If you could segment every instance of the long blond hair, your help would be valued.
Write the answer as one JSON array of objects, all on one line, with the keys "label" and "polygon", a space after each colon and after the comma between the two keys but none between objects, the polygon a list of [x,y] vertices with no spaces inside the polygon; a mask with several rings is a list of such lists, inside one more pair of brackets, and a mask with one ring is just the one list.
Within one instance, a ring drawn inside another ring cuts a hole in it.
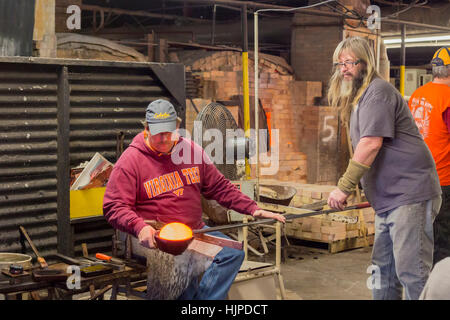
[{"label": "long blond hair", "polygon": [[363,93],[375,76],[381,77],[380,76],[376,69],[375,59],[373,50],[366,39],[359,37],[349,37],[339,43],[334,52],[333,57],[333,63],[339,62],[339,55],[345,50],[352,52],[361,63],[363,63],[365,68],[365,74],[361,86],[354,96],[351,102],[349,98],[345,98],[341,97],[341,92],[342,78],[339,68],[335,68],[333,73],[329,82],[328,95],[328,101],[330,105],[338,107],[341,119],[346,124],[348,124],[352,108],[357,104]]}]

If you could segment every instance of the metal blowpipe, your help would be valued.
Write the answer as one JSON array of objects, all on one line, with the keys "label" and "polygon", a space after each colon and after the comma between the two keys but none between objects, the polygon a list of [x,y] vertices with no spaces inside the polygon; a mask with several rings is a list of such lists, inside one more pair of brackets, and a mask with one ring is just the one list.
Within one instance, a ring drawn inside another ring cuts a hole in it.
[{"label": "metal blowpipe", "polygon": [[[344,210],[335,209],[331,209],[319,211],[313,211],[305,213],[297,214],[282,214],[287,220],[307,217],[345,211],[361,209],[369,207],[371,205],[367,202],[362,203],[346,207]],[[254,225],[263,224],[272,224],[278,221],[274,219],[263,219],[246,223],[231,224],[202,229],[197,229],[192,231],[194,234],[205,233],[243,227]],[[275,205],[276,208],[281,211],[292,211],[292,209],[298,209],[300,208],[287,207],[289,206]]]}]

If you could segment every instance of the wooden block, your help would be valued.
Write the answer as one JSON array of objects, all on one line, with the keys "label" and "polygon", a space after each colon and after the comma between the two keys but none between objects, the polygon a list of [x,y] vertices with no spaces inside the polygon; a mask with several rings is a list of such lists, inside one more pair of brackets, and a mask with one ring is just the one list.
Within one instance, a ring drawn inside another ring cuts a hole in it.
[{"label": "wooden block", "polygon": [[321,232],[325,234],[334,234],[346,232],[345,226],[330,227],[322,226],[321,228]]},{"label": "wooden block", "polygon": [[359,230],[353,230],[351,231],[347,231],[346,236],[346,238],[351,238],[358,237],[359,235]]},{"label": "wooden block", "polygon": [[217,253],[221,251],[222,247],[219,246],[214,244],[208,243],[194,239],[191,243],[187,249],[187,250],[191,250],[209,258],[213,259]]},{"label": "wooden block", "polygon": [[302,238],[303,234],[303,231],[297,230],[295,231],[293,236],[297,238]]},{"label": "wooden block", "polygon": [[322,219],[321,226],[324,227],[331,227],[331,225],[332,221],[324,219]]},{"label": "wooden block", "polygon": [[374,222],[375,220],[375,213],[373,209],[371,208],[366,208],[362,210],[363,214],[364,221],[367,222]]},{"label": "wooden block", "polygon": [[285,230],[286,235],[289,236],[295,236],[295,232],[298,230],[294,230],[296,229],[286,227]]},{"label": "wooden block", "polygon": [[340,252],[346,250],[358,248],[373,244],[374,240],[374,236],[373,235],[369,236],[365,239],[362,237],[352,238],[339,241],[334,241],[330,243],[329,248],[329,252],[332,253]]},{"label": "wooden block", "polygon": [[331,221],[331,225],[332,227],[336,227],[344,225],[344,226],[347,225],[343,222],[335,221]]},{"label": "wooden block", "polygon": [[369,224],[370,223],[366,224],[367,232],[368,235],[374,234],[375,232],[375,225],[373,223]]},{"label": "wooden block", "polygon": [[360,223],[358,222],[356,223],[347,223],[346,225],[346,229],[347,231],[358,230],[360,227]]},{"label": "wooden block", "polygon": [[312,192],[311,193],[311,198],[314,199],[321,200],[322,198],[322,192],[314,191]]},{"label": "wooden block", "polygon": [[301,237],[304,238],[308,239],[312,239],[312,232],[303,232],[302,230],[301,235]]},{"label": "wooden block", "polygon": [[313,241],[314,239],[317,240],[322,240],[322,234],[319,232],[312,232],[312,234],[311,234]]},{"label": "wooden block", "polygon": [[334,234],[334,236],[333,241],[340,240],[342,240],[346,238],[346,232],[342,232],[344,233],[338,233]]},{"label": "wooden block", "polygon": [[304,222],[302,225],[301,230],[305,232],[311,232],[312,228],[312,223],[310,222]]}]

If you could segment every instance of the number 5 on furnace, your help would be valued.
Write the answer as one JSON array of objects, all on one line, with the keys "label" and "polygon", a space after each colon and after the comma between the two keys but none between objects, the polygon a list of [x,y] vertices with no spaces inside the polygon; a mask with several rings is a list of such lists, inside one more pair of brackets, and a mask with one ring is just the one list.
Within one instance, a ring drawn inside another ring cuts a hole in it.
[{"label": "number 5 on furnace", "polygon": [[328,142],[334,137],[335,131],[334,127],[331,127],[333,126],[327,124],[328,119],[329,120],[333,120],[335,116],[333,115],[326,115],[324,118],[323,132],[324,131],[329,131],[329,134],[326,136],[322,138],[322,142]]}]

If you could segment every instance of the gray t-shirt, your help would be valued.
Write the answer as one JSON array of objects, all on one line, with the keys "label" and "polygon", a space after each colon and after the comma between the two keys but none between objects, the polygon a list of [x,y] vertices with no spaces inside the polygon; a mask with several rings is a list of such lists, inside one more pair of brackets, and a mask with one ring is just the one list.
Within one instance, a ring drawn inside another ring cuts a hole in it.
[{"label": "gray t-shirt", "polygon": [[383,143],[370,169],[364,176],[361,183],[367,198],[377,214],[382,213],[402,205],[420,202],[439,196],[441,192],[435,164],[431,154],[421,136],[410,111],[405,101],[396,89],[389,83],[379,78],[375,78],[369,85],[363,94],[356,109],[352,112],[350,122],[350,134],[354,150],[362,137],[383,137]]}]

